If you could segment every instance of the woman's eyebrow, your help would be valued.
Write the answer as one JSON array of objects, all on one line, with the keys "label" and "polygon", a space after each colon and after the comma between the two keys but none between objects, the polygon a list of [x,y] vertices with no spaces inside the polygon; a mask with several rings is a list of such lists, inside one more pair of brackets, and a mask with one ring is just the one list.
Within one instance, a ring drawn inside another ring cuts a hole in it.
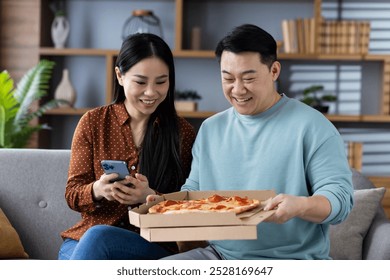
[{"label": "woman's eyebrow", "polygon": [[[148,79],[148,77],[143,75],[137,74],[135,74],[132,76],[144,79]],[[164,75],[161,75],[155,78],[157,79],[166,78],[169,76],[166,74],[162,74]]]}]

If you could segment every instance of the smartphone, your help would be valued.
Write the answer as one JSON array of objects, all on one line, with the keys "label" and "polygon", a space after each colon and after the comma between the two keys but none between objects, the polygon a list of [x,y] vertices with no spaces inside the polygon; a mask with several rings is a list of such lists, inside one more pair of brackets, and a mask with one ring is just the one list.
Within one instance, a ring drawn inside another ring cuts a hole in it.
[{"label": "smartphone", "polygon": [[117,173],[119,176],[116,178],[110,181],[111,182],[119,181],[125,179],[126,176],[130,175],[130,173],[127,167],[127,163],[125,161],[113,160],[101,160],[101,165],[103,169],[105,174]]}]

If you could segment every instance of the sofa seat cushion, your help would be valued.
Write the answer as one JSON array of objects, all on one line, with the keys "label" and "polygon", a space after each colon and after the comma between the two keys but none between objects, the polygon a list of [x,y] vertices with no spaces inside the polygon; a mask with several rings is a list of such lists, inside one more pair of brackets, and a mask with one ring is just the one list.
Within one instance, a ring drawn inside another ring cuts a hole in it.
[{"label": "sofa seat cushion", "polygon": [[28,258],[28,255],[25,251],[18,234],[0,207],[0,259],[17,259],[24,258],[22,259]]},{"label": "sofa seat cushion", "polygon": [[342,223],[330,226],[330,255],[333,259],[346,260],[361,260],[363,257],[363,241],[372,223],[385,192],[385,188],[374,188],[372,189],[363,189],[354,191],[354,205],[352,210],[346,220]]}]

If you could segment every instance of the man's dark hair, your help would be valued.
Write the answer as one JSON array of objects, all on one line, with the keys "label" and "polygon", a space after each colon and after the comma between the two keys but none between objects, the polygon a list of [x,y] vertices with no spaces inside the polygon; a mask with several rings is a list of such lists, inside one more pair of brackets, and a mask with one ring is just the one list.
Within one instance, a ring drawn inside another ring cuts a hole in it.
[{"label": "man's dark hair", "polygon": [[275,40],[269,33],[257,26],[250,24],[245,24],[235,28],[226,36],[219,42],[216,48],[215,53],[218,60],[220,63],[222,52],[227,51],[235,53],[246,52],[257,52],[260,56],[261,62],[271,68],[272,64],[277,60],[277,45]]}]

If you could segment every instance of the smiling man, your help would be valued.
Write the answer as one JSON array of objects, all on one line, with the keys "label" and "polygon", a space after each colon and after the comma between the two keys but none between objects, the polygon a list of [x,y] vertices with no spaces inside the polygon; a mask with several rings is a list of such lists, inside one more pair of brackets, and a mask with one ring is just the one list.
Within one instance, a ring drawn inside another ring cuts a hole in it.
[{"label": "smiling man", "polygon": [[199,248],[167,258],[175,259],[329,259],[329,240],[328,235],[329,225],[339,223],[347,217],[353,205],[353,190],[350,170],[345,152],[343,140],[337,130],[321,113],[298,101],[276,91],[275,82],[279,76],[282,67],[277,60],[276,43],[272,36],[262,29],[253,25],[243,25],[236,28],[220,41],[216,49],[216,55],[220,64],[223,92],[232,107],[204,121],[200,129],[193,148],[193,160],[190,174],[182,188],[189,191],[206,190],[260,190],[273,189],[278,195],[266,203],[265,210],[276,209],[275,213],[267,222],[258,224],[258,240],[239,240],[209,241],[209,247]]}]

